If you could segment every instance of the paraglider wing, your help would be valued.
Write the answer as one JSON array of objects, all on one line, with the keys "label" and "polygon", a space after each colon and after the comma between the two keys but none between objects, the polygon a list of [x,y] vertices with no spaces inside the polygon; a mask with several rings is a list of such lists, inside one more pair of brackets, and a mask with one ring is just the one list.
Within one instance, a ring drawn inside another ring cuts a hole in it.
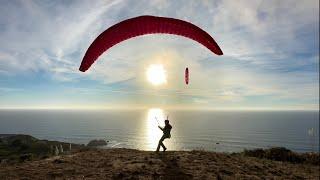
[{"label": "paraglider wing", "polygon": [[90,68],[90,67],[97,59],[101,54],[113,46],[120,42],[131,38],[137,36],[148,34],[160,33],[173,34],[183,36],[191,39],[196,41],[200,43],[209,49],[209,50],[218,55],[222,55],[223,53],[218,45],[212,37],[206,32],[200,28],[195,25],[185,21],[177,19],[164,17],[148,16],[141,16],[129,19],[120,22],[112,26],[99,35],[93,42],[90,46],[86,52],[79,69],[80,71],[84,72]]},{"label": "paraglider wing", "polygon": [[188,84],[189,82],[189,73],[188,66],[185,70],[185,83]]}]

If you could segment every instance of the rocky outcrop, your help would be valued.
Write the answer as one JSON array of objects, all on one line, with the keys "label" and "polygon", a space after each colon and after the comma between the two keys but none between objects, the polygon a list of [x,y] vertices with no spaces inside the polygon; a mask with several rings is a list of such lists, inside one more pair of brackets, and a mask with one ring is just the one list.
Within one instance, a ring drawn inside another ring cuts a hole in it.
[{"label": "rocky outcrop", "polygon": [[108,141],[106,141],[102,139],[97,139],[99,140],[91,140],[87,145],[88,147],[92,147],[105,146],[107,145]]}]

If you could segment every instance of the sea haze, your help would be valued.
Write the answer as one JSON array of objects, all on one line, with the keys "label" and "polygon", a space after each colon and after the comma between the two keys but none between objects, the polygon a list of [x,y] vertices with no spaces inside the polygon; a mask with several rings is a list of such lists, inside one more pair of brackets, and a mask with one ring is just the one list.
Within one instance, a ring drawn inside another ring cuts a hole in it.
[{"label": "sea haze", "polygon": [[265,148],[278,146],[285,147],[292,150],[302,152],[315,151],[319,150],[319,111],[199,111],[169,110],[153,108],[144,110],[0,110],[0,134],[28,134],[41,139],[56,140],[77,143],[86,144],[93,139],[102,139],[109,140],[109,145],[105,148],[111,147],[115,148],[120,147],[141,149],[142,150],[155,150],[159,139],[161,136],[161,131],[157,128],[158,123],[163,126],[163,120],[168,114],[171,123],[173,127],[172,132],[172,137],[164,142],[169,150],[185,150],[200,149],[212,151],[221,151],[236,152],[244,149],[261,148]]}]

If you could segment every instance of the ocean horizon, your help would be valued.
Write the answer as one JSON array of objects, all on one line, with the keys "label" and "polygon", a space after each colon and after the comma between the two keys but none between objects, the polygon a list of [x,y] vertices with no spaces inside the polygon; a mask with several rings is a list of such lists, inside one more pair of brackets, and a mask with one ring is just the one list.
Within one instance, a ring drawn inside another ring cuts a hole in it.
[{"label": "ocean horizon", "polygon": [[172,133],[172,137],[163,141],[169,150],[202,150],[222,152],[238,152],[246,149],[280,147],[284,147],[297,152],[319,152],[319,111],[238,111],[234,110],[226,111],[194,110],[178,110],[155,108],[150,109],[122,110],[119,109],[107,110],[32,110],[12,109],[0,110],[0,134],[28,134],[40,139],[44,139],[61,141],[82,144],[87,144],[90,140],[97,139],[103,139],[109,141],[107,148],[130,148],[144,150],[155,150],[162,133],[157,124],[164,126],[163,120],[169,115],[170,124],[173,126]]}]

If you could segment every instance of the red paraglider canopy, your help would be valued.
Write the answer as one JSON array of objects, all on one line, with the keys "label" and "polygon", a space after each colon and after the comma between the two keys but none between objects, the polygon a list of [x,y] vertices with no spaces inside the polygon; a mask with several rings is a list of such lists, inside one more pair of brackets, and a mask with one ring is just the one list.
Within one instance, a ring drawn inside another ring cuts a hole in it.
[{"label": "red paraglider canopy", "polygon": [[185,70],[185,82],[188,86],[189,80],[189,73],[188,66]]},{"label": "red paraglider canopy", "polygon": [[173,34],[183,36],[191,39],[200,43],[209,49],[209,50],[218,55],[222,55],[223,53],[218,45],[212,37],[206,32],[192,23],[177,19],[164,17],[148,16],[141,16],[125,20],[114,25],[109,28],[102,33],[95,39],[86,52],[79,69],[80,71],[84,72],[90,68],[90,67],[97,59],[101,54],[113,46],[120,42],[131,38],[137,36],[148,34],[160,33]]}]

